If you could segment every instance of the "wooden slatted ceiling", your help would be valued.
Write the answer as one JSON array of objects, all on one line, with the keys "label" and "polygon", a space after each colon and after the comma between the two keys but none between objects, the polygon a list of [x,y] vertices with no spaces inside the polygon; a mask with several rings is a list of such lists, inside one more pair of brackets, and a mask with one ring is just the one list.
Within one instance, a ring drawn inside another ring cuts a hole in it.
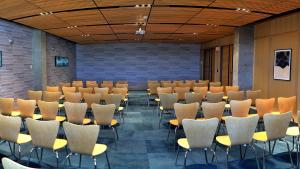
[{"label": "wooden slatted ceiling", "polygon": [[[94,43],[139,41],[152,42],[177,42],[181,43],[190,42],[201,42],[210,40],[230,34],[234,32],[235,27],[242,26],[268,17],[295,9],[300,8],[300,0],[112,0],[10,0],[2,0],[0,3],[0,18],[11,20],[25,25],[44,30],[48,32],[79,43]],[[135,31],[141,27],[146,30],[145,36],[135,35]],[[252,11],[248,13],[235,10],[238,8],[245,8]],[[41,16],[40,13],[54,13],[46,16]],[[137,25],[138,21],[139,23],[148,22],[143,25]],[[144,3],[144,7],[135,7]],[[148,7],[149,3],[153,7]]]}]

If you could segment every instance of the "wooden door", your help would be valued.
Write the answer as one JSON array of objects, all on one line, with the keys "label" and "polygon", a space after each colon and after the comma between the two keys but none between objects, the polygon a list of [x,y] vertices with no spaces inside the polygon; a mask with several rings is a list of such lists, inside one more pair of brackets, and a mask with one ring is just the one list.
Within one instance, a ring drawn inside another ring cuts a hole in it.
[{"label": "wooden door", "polygon": [[233,58],[233,45],[229,45],[225,46],[222,46],[221,49],[221,72],[220,77],[222,85],[226,86],[231,85],[232,85],[232,68],[233,62],[232,64]]}]

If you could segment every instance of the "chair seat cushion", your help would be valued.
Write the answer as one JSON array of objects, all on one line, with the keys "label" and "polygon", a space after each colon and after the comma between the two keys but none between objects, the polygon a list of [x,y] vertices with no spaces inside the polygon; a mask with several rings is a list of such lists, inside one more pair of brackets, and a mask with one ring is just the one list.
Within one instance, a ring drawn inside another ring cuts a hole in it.
[{"label": "chair seat cushion", "polygon": [[231,142],[229,136],[227,135],[223,135],[225,136],[218,136],[216,137],[216,141],[221,144],[229,147],[230,145],[231,147]]},{"label": "chair seat cushion", "polygon": [[178,145],[182,147],[182,148],[189,149],[190,148],[189,144],[187,140],[187,138],[181,138],[177,140]]},{"label": "chair seat cushion", "polygon": [[56,139],[53,146],[53,150],[57,150],[62,148],[66,146],[67,144],[67,140],[63,139]]},{"label": "chair seat cushion", "polygon": [[287,130],[286,135],[289,136],[299,136],[299,127],[297,126],[292,126],[294,127],[289,127]]},{"label": "chair seat cushion", "polygon": [[107,150],[107,146],[104,144],[95,144],[92,154],[92,156],[96,156],[101,154],[105,152]]},{"label": "chair seat cushion", "polygon": [[22,144],[30,142],[32,140],[30,135],[25,134],[21,134],[21,132],[18,136],[16,144],[17,143],[18,144]]},{"label": "chair seat cushion", "polygon": [[87,118],[84,118],[83,123],[85,125],[91,123],[91,119]]},{"label": "chair seat cushion", "polygon": [[254,133],[253,138],[255,140],[264,142],[268,141],[267,134],[265,131],[261,131],[263,132],[258,132]]}]

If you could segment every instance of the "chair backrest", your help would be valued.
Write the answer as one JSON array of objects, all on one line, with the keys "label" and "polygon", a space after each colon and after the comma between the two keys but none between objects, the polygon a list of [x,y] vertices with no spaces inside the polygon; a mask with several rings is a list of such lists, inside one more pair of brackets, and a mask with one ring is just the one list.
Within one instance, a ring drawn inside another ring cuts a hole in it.
[{"label": "chair backrest", "polygon": [[27,118],[26,121],[30,135],[32,139],[32,143],[34,146],[52,149],[56,139],[58,133],[59,127],[59,122],[54,120],[50,121],[40,121],[29,118]]},{"label": "chair backrest", "polygon": [[208,119],[213,118],[218,118],[220,121],[222,117],[224,112],[226,103],[224,102],[213,103],[203,102],[201,107],[202,107],[203,112],[204,116],[204,118]]},{"label": "chair backrest", "polygon": [[227,94],[229,100],[241,100],[239,101],[244,100],[244,91],[228,91]]},{"label": "chair backrest", "polygon": [[184,83],[184,81],[182,80],[174,80],[173,83],[175,86],[173,87],[178,87],[180,83]]},{"label": "chair backrest", "polygon": [[27,167],[20,164],[8,158],[4,157],[2,159],[2,164],[4,169],[35,169],[33,168]]},{"label": "chair backrest", "polygon": [[185,83],[192,83],[192,84],[196,83],[196,80],[185,80]]},{"label": "chair backrest", "polygon": [[0,113],[6,115],[11,115],[12,110],[13,112],[14,104],[14,98],[0,98]]},{"label": "chair backrest", "polygon": [[3,141],[4,140],[12,142],[16,142],[17,141],[20,130],[21,124],[21,118],[19,117],[5,116],[0,114],[0,137]]},{"label": "chair backrest", "polygon": [[62,94],[60,93],[62,92],[52,92],[44,91],[43,94],[43,100],[48,102],[59,101],[59,98],[60,100]]},{"label": "chair backrest", "polygon": [[225,86],[225,94],[226,96],[228,92],[231,91],[239,91],[239,86]]},{"label": "chair backrest", "polygon": [[246,91],[246,97],[247,99],[251,99],[252,100],[252,104],[250,105],[255,106],[255,100],[259,98],[260,98],[261,92],[261,90],[257,90],[253,91],[254,90],[250,90]]},{"label": "chair backrest", "polygon": [[160,87],[160,83],[158,82],[156,83],[148,83],[148,87],[150,94],[157,94],[157,87]]},{"label": "chair backrest", "polygon": [[201,93],[203,98],[207,97],[206,96],[208,91],[208,87],[194,87],[193,90],[195,93]]},{"label": "chair backrest", "polygon": [[124,88],[128,89],[128,84],[126,83],[116,83],[115,87],[116,85],[116,88]]},{"label": "chair backrest", "polygon": [[168,109],[172,109],[170,110],[174,109],[174,104],[178,101],[178,97],[176,93],[172,94],[159,94],[159,96],[161,104],[165,110]]},{"label": "chair backrest", "polygon": [[101,82],[103,83],[101,84],[112,84],[113,86],[113,81],[105,80]]},{"label": "chair backrest", "polygon": [[103,125],[107,126],[111,125],[111,122],[113,118],[116,107],[114,104],[102,105],[93,103],[91,107],[92,107],[92,111],[94,115],[95,120],[97,125]]},{"label": "chair backrest", "polygon": [[167,88],[167,87],[171,87],[172,89],[177,86],[176,85],[175,83],[171,83],[170,81],[170,83],[166,82],[163,82],[162,85],[162,87]]},{"label": "chair backrest", "polygon": [[46,91],[49,92],[61,92],[59,90],[59,86],[46,86]]},{"label": "chair backrest", "polygon": [[223,86],[212,86],[214,87],[210,87],[209,90],[211,93],[219,93],[224,91],[224,90]]},{"label": "chair backrest", "polygon": [[59,84],[60,88],[65,87],[71,87],[71,83],[69,82],[62,82],[60,83]]},{"label": "chair backrest", "polygon": [[59,103],[55,101],[56,102],[49,102],[43,101],[39,101],[38,104],[40,111],[43,120],[55,120],[56,118],[56,117],[58,110]]},{"label": "chair backrest", "polygon": [[123,99],[126,98],[128,92],[128,88],[113,88],[112,91],[113,94],[118,94],[122,95]]},{"label": "chair backrest", "polygon": [[72,123],[78,124],[82,124],[85,117],[87,108],[87,104],[85,103],[75,103],[65,102],[64,105],[67,118],[68,121]]},{"label": "chair backrest", "polygon": [[83,81],[73,81],[72,84],[72,86],[76,88],[77,92],[79,87],[83,87]]},{"label": "chair backrest", "polygon": [[81,97],[81,93],[78,92],[74,93],[67,92],[66,94],[65,92],[65,101],[75,103],[80,103],[81,99],[82,95]]},{"label": "chair backrest", "polygon": [[94,90],[95,94],[101,94],[101,100],[105,100],[103,99],[106,98],[109,93],[109,88],[106,87],[102,88],[95,87]]},{"label": "chair backrest", "polygon": [[232,100],[230,101],[230,105],[232,116],[237,117],[247,117],[249,113],[249,111],[251,104],[252,100],[251,99],[247,99],[247,100],[240,101],[236,100]]},{"label": "chair backrest", "polygon": [[207,98],[207,102],[212,103],[217,103],[222,101],[223,99],[224,93],[222,92],[218,93],[207,93],[207,97],[205,98]]},{"label": "chair backrest", "polygon": [[91,94],[93,93],[93,88],[87,88],[79,87],[78,90],[81,94],[81,95],[83,99],[83,95],[86,93]]},{"label": "chair backrest", "polygon": [[119,94],[109,94],[105,99],[105,103],[108,104],[115,104],[116,108],[117,109],[118,109],[121,103],[123,96]]},{"label": "chair backrest", "polygon": [[91,88],[98,87],[98,85],[97,81],[86,81],[86,86],[87,88]]},{"label": "chair backrest", "polygon": [[225,121],[226,126],[227,130],[231,143],[232,146],[237,145],[247,144],[251,143],[253,135],[257,126],[258,121],[259,117],[256,115],[252,116],[246,117],[233,117],[231,116],[226,118]]},{"label": "chair backrest", "polygon": [[213,119],[201,120],[202,121],[197,120],[187,119],[183,119],[182,123],[184,130],[186,136],[189,144],[190,148],[208,148],[212,145],[214,138],[218,125],[219,120],[216,118],[211,118]]},{"label": "chair backrest", "polygon": [[280,113],[291,112],[292,112],[292,116],[295,121],[297,118],[297,109],[296,100],[296,96],[291,96],[293,97],[279,97],[278,100],[278,108]]},{"label": "chair backrest", "polygon": [[195,119],[199,108],[199,104],[197,101],[196,103],[184,104],[180,103],[176,103],[174,104],[175,114],[179,125],[183,124],[182,123],[182,120],[185,119]]},{"label": "chair backrest", "polygon": [[173,91],[172,87],[157,87],[157,91],[158,95],[161,94],[172,94],[172,90]]},{"label": "chair backrest", "polygon": [[210,82],[209,85],[211,87],[220,87],[221,86],[221,82]]},{"label": "chair backrest", "polygon": [[175,87],[174,89],[177,94],[179,100],[185,100],[185,93],[188,93],[190,91],[190,87]]},{"label": "chair backrest", "polygon": [[101,86],[101,88],[108,88],[109,90],[110,93],[113,87],[113,83],[102,83]]},{"label": "chair backrest", "polygon": [[202,104],[203,96],[201,93],[194,93],[188,92],[190,93],[185,93],[185,102],[188,103],[193,103],[198,102],[200,106]]},{"label": "chair backrest", "polygon": [[187,87],[191,89],[193,87],[193,83],[189,82],[184,82],[186,83],[180,82],[182,83],[178,83],[177,87]]},{"label": "chair backrest", "polygon": [[208,85],[204,82],[200,82],[199,83],[195,83],[194,82],[193,87],[208,87]]},{"label": "chair backrest", "polygon": [[100,129],[98,125],[78,125],[67,122],[63,122],[63,126],[68,142],[68,146],[73,153],[78,153],[88,155],[92,155],[94,148],[98,138],[98,136]]},{"label": "chair backrest", "polygon": [[28,93],[28,99],[31,100],[35,100],[37,103],[38,100],[42,100],[42,91],[38,91],[28,90],[27,95]]},{"label": "chair backrest", "polygon": [[263,114],[271,113],[273,110],[275,102],[275,98],[271,98],[269,99],[256,99],[256,110],[259,117],[261,118],[265,115]]},{"label": "chair backrest", "polygon": [[91,106],[93,103],[100,104],[101,96],[101,94],[92,94],[86,93],[83,95],[85,103],[87,103],[88,108],[91,108]]},{"label": "chair backrest", "polygon": [[287,113],[278,114],[274,114],[270,113],[264,115],[263,117],[265,128],[267,135],[268,140],[273,140],[283,138],[286,136],[286,132],[289,125],[290,121],[292,115],[291,112],[287,112]]},{"label": "chair backrest", "polygon": [[19,108],[21,118],[22,117],[28,117],[32,118],[34,114],[36,106],[36,101],[34,100],[29,100],[17,99],[17,104]]},{"label": "chair backrest", "polygon": [[63,86],[62,89],[64,95],[67,93],[72,92],[70,93],[75,93],[76,92],[76,88],[74,87],[69,87]]}]

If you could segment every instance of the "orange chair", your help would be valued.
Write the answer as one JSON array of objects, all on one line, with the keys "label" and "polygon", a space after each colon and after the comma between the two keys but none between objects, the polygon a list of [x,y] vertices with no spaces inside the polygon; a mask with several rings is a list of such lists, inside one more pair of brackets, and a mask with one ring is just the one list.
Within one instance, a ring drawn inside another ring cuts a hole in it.
[{"label": "orange chair", "polygon": [[209,88],[209,89],[211,93],[218,93],[223,92],[224,88],[223,90],[223,86],[217,87],[213,87],[215,86]]},{"label": "orange chair", "polygon": [[278,100],[278,104],[279,112],[282,113],[291,112],[292,114],[292,118],[293,122],[297,122],[297,109],[296,100],[296,96],[291,96],[293,97],[279,97]]},{"label": "orange chair", "polygon": [[259,117],[261,119],[263,118],[264,114],[271,113],[273,110],[275,102],[275,98],[271,98],[269,99],[256,99],[255,103],[256,105],[256,110]]},{"label": "orange chair", "polygon": [[206,96],[208,91],[208,87],[194,87],[193,91],[196,93],[201,93],[204,99]]}]

